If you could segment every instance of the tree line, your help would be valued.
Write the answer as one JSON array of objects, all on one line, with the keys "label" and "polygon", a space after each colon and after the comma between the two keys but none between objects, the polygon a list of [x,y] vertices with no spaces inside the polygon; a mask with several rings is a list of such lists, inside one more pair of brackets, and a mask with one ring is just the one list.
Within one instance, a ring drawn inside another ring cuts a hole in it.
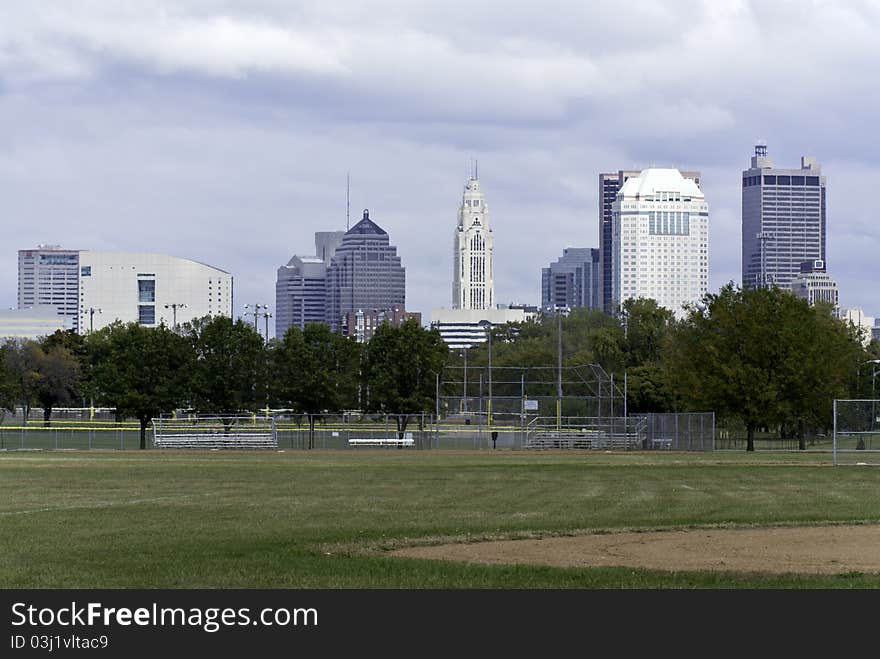
[{"label": "tree line", "polygon": [[[720,424],[745,429],[748,450],[754,450],[755,432],[764,430],[798,440],[800,448],[805,448],[808,436],[831,431],[834,398],[871,398],[874,382],[871,360],[880,359],[880,342],[867,342],[863,330],[834,316],[831,306],[811,306],[788,291],[777,288],[745,289],[730,283],[717,293],[708,295],[697,305],[688,306],[682,319],[650,299],[628,299],[616,316],[590,309],[575,309],[561,318],[547,317],[541,322],[495,328],[492,335],[492,367],[546,367],[557,363],[558,320],[561,324],[563,367],[598,364],[620,384],[626,373],[628,413],[714,411]],[[455,352],[450,355],[450,364],[460,368],[466,357],[469,367],[486,367],[489,347],[488,342],[463,354]],[[518,383],[505,393],[496,383],[495,394],[519,394]],[[555,396],[555,384],[547,384],[545,395]]]},{"label": "tree line", "polygon": [[[436,377],[447,365],[459,366],[466,357],[474,367],[488,364],[489,341],[471,349],[468,356],[447,349],[438,332],[408,321],[396,329],[384,323],[366,345],[334,333],[323,323],[290,328],[281,340],[264,341],[251,324],[221,316],[200,318],[176,329],[117,323],[85,335],[61,331],[40,340],[7,340],[0,348],[0,407],[11,410],[20,405],[27,420],[31,407],[41,407],[47,424],[55,407],[92,404],[115,408],[118,417],[139,419],[142,449],[150,419],[179,408],[227,417],[273,406],[309,415],[311,447],[316,416],[351,409],[398,415],[398,432],[404,432],[410,414],[434,410]],[[755,433],[763,428],[799,440],[802,449],[808,435],[831,428],[833,398],[868,397],[873,389],[871,359],[880,359],[880,345],[876,340],[865,346],[858,328],[834,317],[829,306],[810,306],[784,289],[741,289],[731,283],[688,308],[682,320],[650,299],[627,300],[616,317],[595,310],[577,309],[562,317],[493,328],[491,366],[546,367],[556,364],[560,334],[564,366],[596,364],[619,378],[626,373],[628,412],[714,411],[720,424],[741,424],[747,434],[747,450],[753,450]]]},{"label": "tree line", "polygon": [[324,324],[308,324],[305,328],[291,327],[280,341],[265,342],[251,324],[221,316],[199,318],[175,330],[165,326],[147,327],[134,323],[116,323],[82,336],[72,331],[59,331],[40,340],[7,340],[0,349],[0,405],[9,412],[20,406],[27,421],[31,407],[42,406],[44,420],[48,425],[54,408],[88,403],[115,408],[118,419],[135,418],[140,422],[140,447],[146,448],[146,430],[152,418],[179,409],[228,417],[269,407],[283,408],[310,415],[310,448],[313,442],[315,416],[349,409],[398,415],[398,429],[402,434],[411,414],[434,408],[436,378],[449,354],[438,332],[424,329],[411,319],[397,328],[385,324],[378,328],[368,345],[334,333]]}]

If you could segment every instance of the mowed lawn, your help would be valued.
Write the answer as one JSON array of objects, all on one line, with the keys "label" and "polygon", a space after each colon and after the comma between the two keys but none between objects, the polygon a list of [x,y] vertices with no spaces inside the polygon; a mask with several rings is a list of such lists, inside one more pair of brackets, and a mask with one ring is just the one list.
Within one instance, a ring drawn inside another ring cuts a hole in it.
[{"label": "mowed lawn", "polygon": [[0,588],[562,588],[762,588],[880,588],[880,576],[855,573],[827,576],[662,572],[629,569],[566,569],[525,566],[485,566],[384,557],[381,549],[432,539],[506,537],[622,528],[653,529],[710,526],[880,522],[880,467],[831,467],[829,454],[533,453],[518,451],[449,452],[400,450],[318,452],[288,451],[276,453],[72,452],[0,452]]}]

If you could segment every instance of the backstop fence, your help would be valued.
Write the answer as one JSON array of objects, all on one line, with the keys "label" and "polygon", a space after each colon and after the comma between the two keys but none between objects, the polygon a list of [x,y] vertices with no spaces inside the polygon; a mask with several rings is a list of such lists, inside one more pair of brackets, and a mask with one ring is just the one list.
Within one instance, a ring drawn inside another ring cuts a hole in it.
[{"label": "backstop fence", "polygon": [[833,464],[880,464],[880,399],[835,399],[833,406],[833,429],[832,448]]}]

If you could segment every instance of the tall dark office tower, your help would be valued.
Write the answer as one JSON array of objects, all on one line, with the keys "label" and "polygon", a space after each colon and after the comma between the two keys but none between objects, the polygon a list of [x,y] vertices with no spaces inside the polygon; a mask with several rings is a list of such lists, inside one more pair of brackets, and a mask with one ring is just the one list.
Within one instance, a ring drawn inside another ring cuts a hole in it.
[{"label": "tall dark office tower", "polygon": [[326,277],[327,303],[326,321],[334,331],[339,331],[347,314],[359,310],[384,310],[396,307],[405,308],[405,270],[394,246],[390,244],[388,234],[369,218],[368,211],[364,210],[363,218],[346,233],[331,260]]},{"label": "tall dark office tower", "polygon": [[612,249],[613,235],[613,221],[612,206],[620,189],[628,178],[639,176],[640,171],[628,170],[620,170],[615,173],[599,173],[599,247],[600,253],[599,280],[600,308],[607,313],[613,313],[613,253]]},{"label": "tall dark office tower", "polygon": [[[617,197],[618,192],[628,178],[634,178],[640,176],[641,170],[619,170],[615,173],[599,173],[599,228],[600,272],[599,292],[601,300],[600,308],[607,313],[613,313],[615,304],[613,298],[613,219],[612,206]],[[681,171],[682,177],[693,180],[701,190],[701,173],[697,171]]]},{"label": "tall dark office tower", "polygon": [[742,285],[753,287],[777,286],[781,288],[790,288],[793,280],[799,275],[801,263],[805,261],[825,261],[826,247],[826,181],[815,158],[804,156],[799,169],[775,169],[764,144],[755,146],[755,154],[751,159],[751,168],[742,172]]},{"label": "tall dark office tower", "polygon": [[599,297],[599,270],[600,250],[593,248],[564,248],[562,256],[548,267],[542,269],[542,309],[561,307],[581,307],[602,309]]}]

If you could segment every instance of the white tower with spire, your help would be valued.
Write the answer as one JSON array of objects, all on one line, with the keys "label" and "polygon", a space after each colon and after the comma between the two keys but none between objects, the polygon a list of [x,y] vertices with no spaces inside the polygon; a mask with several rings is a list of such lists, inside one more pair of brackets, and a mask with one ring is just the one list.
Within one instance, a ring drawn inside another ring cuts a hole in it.
[{"label": "white tower with spire", "polygon": [[475,169],[465,186],[462,200],[459,210],[454,242],[454,266],[452,304],[454,309],[471,309],[476,310],[491,309],[495,306],[493,272],[493,236],[489,221],[489,212]]}]

